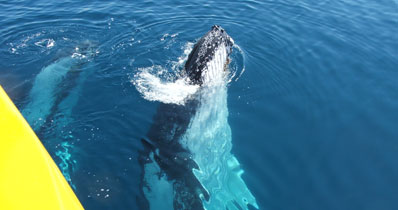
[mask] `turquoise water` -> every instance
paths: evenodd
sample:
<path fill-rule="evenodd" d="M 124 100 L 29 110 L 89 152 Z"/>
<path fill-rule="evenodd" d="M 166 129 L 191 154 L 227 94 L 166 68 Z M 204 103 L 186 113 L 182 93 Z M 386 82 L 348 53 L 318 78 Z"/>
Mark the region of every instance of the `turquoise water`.
<path fill-rule="evenodd" d="M 230 67 L 236 74 L 228 84 L 226 103 L 220 115 L 228 118 L 221 124 L 230 128 L 230 134 L 222 137 L 231 143 L 231 154 L 239 161 L 243 179 L 261 209 L 280 210 L 290 209 L 393 210 L 398 206 L 398 131 L 396 127 L 398 120 L 398 7 L 396 1 L 289 1 L 180 1 L 142 1 L 138 2 L 116 1 L 109 2 L 93 1 L 0 1 L 0 83 L 24 114 L 70 183 L 86 209 L 142 209 L 142 167 L 139 163 L 142 138 L 148 135 L 160 101 L 176 101 L 190 89 L 175 88 L 175 92 L 159 94 L 164 88 L 158 86 L 152 91 L 140 89 L 139 73 L 146 72 L 154 77 L 143 77 L 154 84 L 157 77 L 165 81 L 172 80 L 183 64 L 194 43 L 215 24 L 221 25 L 236 42 Z M 210 99 L 209 105 L 223 104 Z"/>

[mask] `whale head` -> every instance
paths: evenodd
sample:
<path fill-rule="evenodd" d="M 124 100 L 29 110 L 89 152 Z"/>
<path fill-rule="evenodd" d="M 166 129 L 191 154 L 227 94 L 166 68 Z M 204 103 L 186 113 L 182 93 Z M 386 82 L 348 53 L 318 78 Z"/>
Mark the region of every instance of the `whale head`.
<path fill-rule="evenodd" d="M 98 52 L 98 44 L 95 43 L 89 40 L 86 40 L 82 42 L 75 48 L 75 53 L 81 58 L 92 58 L 96 56 Z"/>
<path fill-rule="evenodd" d="M 211 83 L 215 81 L 219 81 L 223 79 L 225 74 L 225 71 L 229 62 L 228 57 L 232 51 L 234 43 L 233 39 L 229 36 L 223 28 L 215 24 L 209 32 L 208 32 L 195 44 L 193 49 L 189 55 L 185 65 L 185 71 L 189 78 L 191 83 L 197 85 L 202 85 Z"/>

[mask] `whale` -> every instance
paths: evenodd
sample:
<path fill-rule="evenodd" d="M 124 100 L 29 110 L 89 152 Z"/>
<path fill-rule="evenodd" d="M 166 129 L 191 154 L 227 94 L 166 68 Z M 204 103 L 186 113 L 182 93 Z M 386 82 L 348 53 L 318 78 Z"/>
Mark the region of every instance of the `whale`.
<path fill-rule="evenodd" d="M 51 154 L 56 162 L 67 181 L 74 187 L 71 181 L 70 174 L 70 165 L 75 163 L 70 153 L 73 146 L 70 142 L 74 137 L 65 131 L 65 128 L 73 121 L 72 116 L 72 111 L 78 102 L 81 90 L 86 80 L 92 72 L 92 68 L 88 65 L 97 53 L 95 45 L 90 41 L 85 41 L 78 44 L 72 52 L 65 52 L 66 56 L 55 59 L 48 65 L 42 68 L 35 78 L 31 89 L 27 97 L 27 102 L 21 111 L 22 114 L 31 127 L 42 140 L 46 147 L 56 147 L 50 151 L 55 153 Z"/>
<path fill-rule="evenodd" d="M 160 103 L 153 117 L 152 123 L 145 137 L 141 139 L 142 147 L 139 153 L 139 161 L 142 170 L 141 177 L 141 195 L 137 200 L 140 209 L 156 210 L 160 209 L 169 210 L 219 210 L 224 209 L 237 210 L 260 209 L 255 198 L 242 178 L 243 170 L 237 158 L 231 153 L 232 145 L 232 132 L 228 122 L 227 90 L 228 86 L 228 72 L 229 58 L 234 46 L 234 41 L 221 26 L 215 25 L 208 32 L 197 41 L 187 59 L 182 73 L 188 80 L 191 85 L 199 85 L 198 90 L 182 104 Z"/>
<path fill-rule="evenodd" d="M 60 109 L 64 109 L 66 102 L 70 101 L 68 113 L 76 103 L 76 99 L 72 90 L 76 90 L 79 89 L 84 80 L 87 78 L 88 72 L 82 72 L 83 67 L 95 54 L 94 46 L 91 42 L 87 41 L 78 45 L 74 50 L 74 52 L 60 58 L 56 59 L 50 64 L 41 69 L 34 79 L 32 87 L 27 98 L 28 103 L 23 108 L 21 111 L 23 115 L 34 131 L 39 132 L 56 112 Z"/>

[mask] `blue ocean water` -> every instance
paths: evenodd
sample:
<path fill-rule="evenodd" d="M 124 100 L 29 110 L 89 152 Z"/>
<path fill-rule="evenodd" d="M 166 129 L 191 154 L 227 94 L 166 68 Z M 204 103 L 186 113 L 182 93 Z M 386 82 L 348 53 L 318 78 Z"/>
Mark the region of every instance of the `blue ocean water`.
<path fill-rule="evenodd" d="M 280 210 L 292 209 L 313 210 L 325 209 L 354 210 L 392 210 L 398 207 L 398 82 L 398 7 L 396 1 L 354 1 L 344 0 L 332 1 L 292 0 L 270 1 L 122 1 L 0 1 L 0 83 L 20 109 L 28 113 L 32 102 L 31 94 L 41 72 L 60 62 L 72 72 L 63 81 L 53 80 L 55 76 L 45 77 L 57 88 L 45 88 L 52 97 L 40 102 L 51 108 L 41 110 L 48 118 L 32 120 L 40 125 L 36 132 L 70 183 L 86 209 L 139 209 L 141 174 L 141 167 L 138 162 L 139 151 L 143 148 L 140 139 L 146 136 L 160 102 L 147 100 L 137 89 L 135 75 L 143 69 L 153 67 L 172 70 L 178 62 L 184 61 L 184 51 L 189 51 L 194 43 L 215 24 L 221 25 L 235 41 L 240 51 L 236 47 L 234 57 L 238 74 L 228 85 L 228 122 L 231 128 L 232 152 L 239 161 L 244 172 L 242 176 L 261 209 Z M 55 70 L 64 78 L 62 67 Z"/>

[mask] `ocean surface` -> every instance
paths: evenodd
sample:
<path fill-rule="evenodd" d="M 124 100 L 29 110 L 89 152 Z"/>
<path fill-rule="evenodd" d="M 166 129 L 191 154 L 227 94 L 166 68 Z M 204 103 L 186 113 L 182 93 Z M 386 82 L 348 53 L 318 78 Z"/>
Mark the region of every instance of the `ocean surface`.
<path fill-rule="evenodd" d="M 159 104 L 179 102 L 192 90 L 182 84 L 167 85 L 181 69 L 194 43 L 215 24 L 222 26 L 235 41 L 230 68 L 233 73 L 227 90 L 228 122 L 231 129 L 232 154 L 236 157 L 244 171 L 242 177 L 262 210 L 394 210 L 398 208 L 398 6 L 395 0 L 345 0 L 327 1 L 323 0 L 229 1 L 59 1 L 39 0 L 6 1 L 0 0 L 0 83 L 30 123 L 71 185 L 84 207 L 89 210 L 122 209 L 140 209 L 142 169 L 139 163 L 139 153 L 143 148 L 141 141 L 147 134 Z"/>

